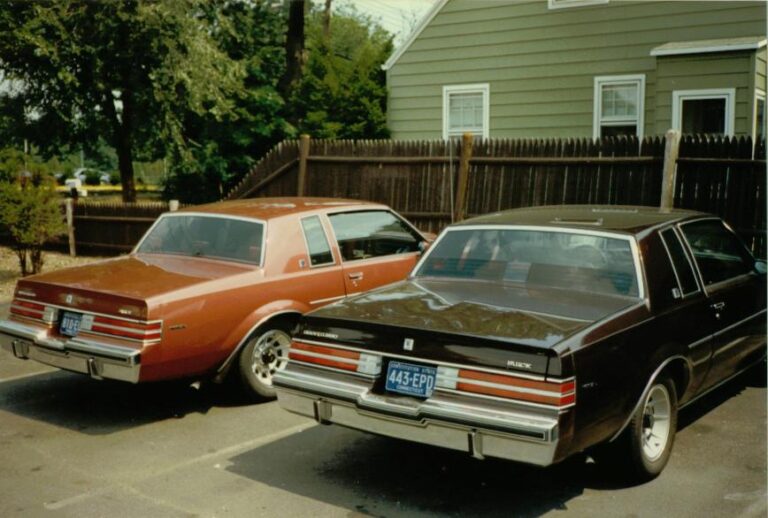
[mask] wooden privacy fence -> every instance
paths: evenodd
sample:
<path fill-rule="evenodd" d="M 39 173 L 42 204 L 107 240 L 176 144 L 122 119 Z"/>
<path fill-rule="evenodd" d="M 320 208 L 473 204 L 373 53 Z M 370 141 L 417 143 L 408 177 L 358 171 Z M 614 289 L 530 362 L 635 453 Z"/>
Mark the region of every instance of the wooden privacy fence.
<path fill-rule="evenodd" d="M 227 195 L 227 199 L 262 196 L 287 196 L 302 195 L 344 197 L 382 202 L 391 206 L 425 230 L 437 232 L 450 222 L 469 216 L 512 208 L 550 204 L 599 204 L 671 206 L 712 212 L 725 218 L 747 239 L 755 252 L 765 257 L 765 142 L 753 147 L 750 138 L 681 136 L 672 130 L 665 137 L 585 139 L 488 139 L 474 142 L 466 136 L 462 141 L 311 140 L 305 135 L 298 141 L 286 141 L 275 148 Z"/>
<path fill-rule="evenodd" d="M 171 208 L 166 202 L 140 202 L 134 203 L 81 201 L 72 204 L 74 242 L 78 250 L 86 249 L 91 252 L 108 253 L 128 252 L 134 247 L 141 237 L 157 218 L 162 213 L 178 207 L 178 203 L 171 202 Z M 72 240 L 70 242 L 70 252 L 74 253 Z"/>

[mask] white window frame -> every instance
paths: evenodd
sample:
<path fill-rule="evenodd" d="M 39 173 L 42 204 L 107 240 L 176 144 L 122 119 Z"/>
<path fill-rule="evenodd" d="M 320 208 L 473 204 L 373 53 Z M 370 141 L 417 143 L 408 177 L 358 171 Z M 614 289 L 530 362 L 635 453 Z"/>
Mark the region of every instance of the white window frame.
<path fill-rule="evenodd" d="M 483 84 L 449 85 L 443 86 L 443 123 L 442 133 L 444 141 L 449 139 L 449 98 L 451 94 L 462 93 L 481 93 L 483 101 L 483 119 L 482 138 L 489 138 L 489 94 L 490 90 L 488 82 Z"/>
<path fill-rule="evenodd" d="M 645 79 L 645 74 L 635 74 L 631 75 L 603 76 L 596 76 L 594 79 L 593 110 L 593 138 L 598 139 L 600 136 L 602 126 L 623 125 L 634 122 L 637 129 L 636 136 L 641 140 L 644 135 L 644 121 Z M 618 84 L 625 84 L 628 83 L 636 83 L 638 88 L 637 109 L 637 114 L 636 118 L 616 119 L 605 121 L 601 115 L 602 109 L 602 87 L 607 85 Z"/>
<path fill-rule="evenodd" d="M 672 117 L 672 128 L 681 131 L 683 101 L 688 100 L 721 99 L 725 99 L 725 114 L 724 135 L 729 136 L 734 136 L 735 118 L 735 106 L 736 88 L 721 88 L 719 89 L 681 90 L 673 90 Z"/>
<path fill-rule="evenodd" d="M 607 4 L 610 0 L 548 0 L 548 9 L 558 9 L 602 4 Z"/>
<path fill-rule="evenodd" d="M 765 117 L 765 110 L 766 92 L 760 89 L 756 88 L 753 109 L 753 121 L 752 138 L 754 142 L 757 137 L 757 114 L 758 100 L 762 100 L 764 103 L 764 119 Z M 763 128 L 763 135 L 766 136 L 766 128 Z"/>

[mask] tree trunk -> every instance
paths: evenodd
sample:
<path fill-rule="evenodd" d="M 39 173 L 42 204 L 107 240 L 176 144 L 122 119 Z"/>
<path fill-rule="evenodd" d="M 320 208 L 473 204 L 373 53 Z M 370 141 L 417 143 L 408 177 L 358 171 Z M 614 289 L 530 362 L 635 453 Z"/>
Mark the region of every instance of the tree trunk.
<path fill-rule="evenodd" d="M 285 46 L 286 52 L 286 70 L 278 85 L 284 99 L 288 101 L 292 89 L 296 83 L 300 80 L 304 61 L 304 47 L 305 41 L 304 28 L 305 0 L 290 0 L 289 15 Z"/>
<path fill-rule="evenodd" d="M 322 22 L 323 32 L 323 39 L 325 44 L 328 45 L 330 44 L 330 36 L 331 8 L 332 0 L 326 0 L 324 9 L 323 14 Z"/>
<path fill-rule="evenodd" d="M 133 106 L 132 97 L 129 92 L 124 90 L 121 97 L 122 105 L 122 113 L 118 116 L 114 103 L 114 99 L 111 92 L 106 93 L 103 105 L 106 113 L 112 122 L 113 132 L 113 142 L 117 155 L 122 188 L 122 202 L 136 202 L 136 196 L 132 151 L 132 120 Z"/>

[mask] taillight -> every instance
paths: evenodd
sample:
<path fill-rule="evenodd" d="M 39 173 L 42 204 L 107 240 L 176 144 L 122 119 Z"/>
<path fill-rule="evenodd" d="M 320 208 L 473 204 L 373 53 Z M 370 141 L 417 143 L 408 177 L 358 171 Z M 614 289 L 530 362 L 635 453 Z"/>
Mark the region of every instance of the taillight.
<path fill-rule="evenodd" d="M 131 321 L 112 318 L 100 315 L 84 315 L 81 330 L 96 333 L 146 342 L 160 341 L 162 334 L 162 321 L 157 321 L 149 322 Z"/>
<path fill-rule="evenodd" d="M 573 378 L 565 380 L 533 380 L 509 375 L 490 373 L 476 370 L 445 367 L 438 367 L 436 384 L 438 388 L 442 388 L 459 391 L 518 400 L 563 408 L 575 405 L 575 382 Z"/>
<path fill-rule="evenodd" d="M 376 375 L 381 372 L 382 356 L 321 345 L 309 344 L 303 342 L 293 341 L 289 351 L 289 359 L 296 361 L 324 366 L 369 375 Z"/>
<path fill-rule="evenodd" d="M 18 299 L 14 299 L 11 304 L 10 311 L 11 314 L 39 320 L 48 324 L 51 324 L 55 319 L 56 309 L 37 302 Z"/>

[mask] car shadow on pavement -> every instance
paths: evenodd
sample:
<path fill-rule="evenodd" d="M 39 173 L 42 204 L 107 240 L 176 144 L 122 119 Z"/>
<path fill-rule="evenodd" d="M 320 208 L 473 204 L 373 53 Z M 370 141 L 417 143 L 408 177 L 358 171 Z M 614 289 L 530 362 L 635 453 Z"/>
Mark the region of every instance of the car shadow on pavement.
<path fill-rule="evenodd" d="M 464 453 L 333 427 L 318 426 L 230 458 L 229 471 L 267 485 L 364 515 L 379 516 L 401 515 L 415 512 L 473 516 L 537 516 L 553 510 L 568 510 L 568 501 L 580 495 L 598 474 L 594 463 L 588 463 L 586 456 L 580 455 L 551 468 L 540 468 L 494 459 L 477 460 Z"/>
<path fill-rule="evenodd" d="M 190 413 L 206 413 L 214 406 L 222 406 L 228 404 L 228 396 L 220 394 L 218 390 L 205 386 L 197 388 L 189 383 L 157 383 L 136 385 L 119 382 L 93 380 L 83 375 L 61 371 L 50 371 L 17 379 L 0 382 L 0 412 L 8 412 L 87 434 L 98 435 L 109 434 L 165 419 L 181 418 Z"/>
<path fill-rule="evenodd" d="M 586 454 L 579 454 L 557 465 L 541 468 L 495 459 L 475 460 L 465 453 L 367 434 L 334 426 L 317 426 L 230 458 L 228 471 L 261 483 L 364 515 L 379 516 L 416 512 L 469 516 L 538 516 L 554 510 L 568 510 L 568 503 L 589 489 L 614 491 L 634 485 L 613 471 L 596 463 Z M 747 376 L 739 376 L 680 412 L 679 429 L 683 429 L 753 385 Z"/>

